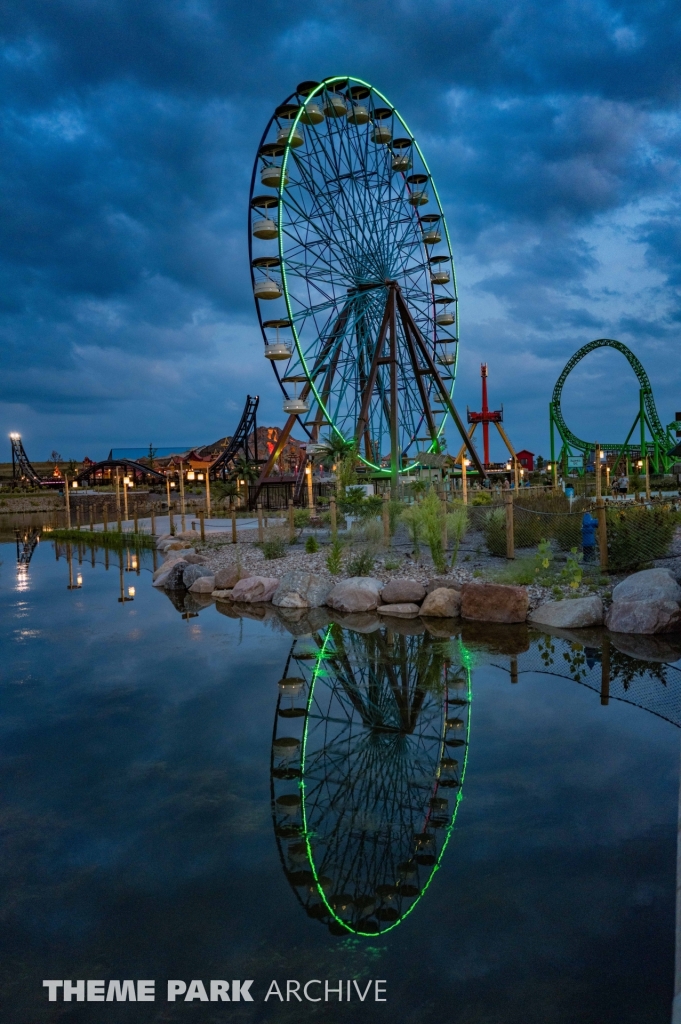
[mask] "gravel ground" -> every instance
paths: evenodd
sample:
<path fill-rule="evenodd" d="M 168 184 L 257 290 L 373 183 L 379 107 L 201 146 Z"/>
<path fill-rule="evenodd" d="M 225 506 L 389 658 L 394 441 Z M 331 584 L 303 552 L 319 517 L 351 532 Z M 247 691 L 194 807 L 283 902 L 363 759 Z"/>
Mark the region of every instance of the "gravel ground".
<path fill-rule="evenodd" d="M 204 544 L 195 543 L 195 549 L 208 557 L 208 568 L 215 569 L 240 564 L 243 571 L 248 574 L 279 578 L 293 570 L 310 572 L 330 580 L 338 581 L 349 576 L 348 563 L 357 553 L 357 548 L 347 548 L 343 555 L 341 573 L 333 577 L 326 565 L 328 550 L 328 536 L 322 531 L 314 532 L 320 543 L 320 550 L 312 555 L 305 551 L 304 541 L 312 531 L 305 530 L 294 546 L 285 545 L 287 553 L 283 558 L 265 559 L 262 549 L 255 543 L 256 537 L 249 531 L 240 532 L 238 545 L 231 544 L 231 536 L 213 537 Z M 482 535 L 468 534 L 461 546 L 456 565 L 444 574 L 438 573 L 425 549 L 419 563 L 411 556 L 412 544 L 404 538 L 396 537 L 389 552 L 377 554 L 371 576 L 385 582 L 399 578 L 413 579 L 426 585 L 433 577 L 443 575 L 448 579 L 461 583 L 484 579 L 509 565 L 506 559 L 490 556 L 485 549 Z M 575 592 L 565 585 L 559 587 L 565 597 L 583 596 L 597 592 L 607 603 L 612 588 L 617 581 L 610 577 L 606 586 L 589 585 L 588 581 Z M 557 596 L 555 588 L 538 585 L 527 586 L 531 610 L 548 600 L 555 600 Z M 399 562 L 399 568 L 386 568 L 385 561 L 389 563 Z M 276 535 L 274 531 L 268 530 L 269 537 Z"/>

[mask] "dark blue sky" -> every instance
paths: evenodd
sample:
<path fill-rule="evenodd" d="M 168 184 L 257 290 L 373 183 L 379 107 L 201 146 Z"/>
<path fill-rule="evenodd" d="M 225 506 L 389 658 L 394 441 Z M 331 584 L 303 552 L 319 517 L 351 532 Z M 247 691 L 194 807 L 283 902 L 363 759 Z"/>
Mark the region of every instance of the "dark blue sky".
<path fill-rule="evenodd" d="M 479 361 L 490 363 L 490 401 L 504 404 L 507 428 L 516 446 L 548 453 L 547 407 L 554 381 L 570 354 L 593 337 L 614 337 L 632 346 L 650 375 L 664 424 L 680 409 L 678 343 L 681 314 L 680 89 L 681 9 L 674 3 L 527 2 L 374 0 L 370 2 L 240 4 L 190 0 L 14 0 L 1 4 L 3 113 L 0 149 L 0 433 L 19 430 L 36 460 L 56 448 L 66 457 L 103 456 L 112 445 L 202 443 L 232 431 L 247 392 L 261 394 L 262 423 L 283 424 L 280 393 L 262 353 L 248 271 L 246 216 L 252 164 L 259 138 L 274 107 L 302 80 L 349 73 L 373 82 L 400 110 L 424 150 L 445 207 L 456 260 L 461 304 L 461 357 L 456 404 L 479 406 Z M 636 380 L 621 356 L 605 352 L 584 362 L 566 385 L 564 411 L 577 432 L 601 441 L 622 441 L 637 408 Z"/>

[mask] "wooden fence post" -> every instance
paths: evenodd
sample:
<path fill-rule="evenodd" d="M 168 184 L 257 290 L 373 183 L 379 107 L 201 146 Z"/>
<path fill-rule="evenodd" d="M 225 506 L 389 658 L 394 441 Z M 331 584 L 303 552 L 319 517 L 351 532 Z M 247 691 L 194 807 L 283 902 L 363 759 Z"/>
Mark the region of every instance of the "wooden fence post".
<path fill-rule="evenodd" d="M 258 532 L 258 541 L 262 544 L 264 540 L 263 523 L 263 516 L 262 503 L 259 501 L 257 504 Z"/>
<path fill-rule="evenodd" d="M 288 505 L 289 536 L 290 543 L 294 543 L 295 539 L 294 511 L 293 500 L 289 498 Z"/>
<path fill-rule="evenodd" d="M 600 562 L 600 566 L 602 570 L 606 570 L 608 565 L 607 532 L 607 525 L 605 503 L 603 498 L 599 497 L 596 502 L 596 506 L 598 525 L 598 538 Z"/>
<path fill-rule="evenodd" d="M 331 536 L 335 539 L 337 532 L 337 522 L 336 499 L 334 496 L 330 496 L 330 504 Z"/>
<path fill-rule="evenodd" d="M 236 511 L 234 505 L 232 505 L 231 513 L 232 533 L 232 543 L 235 544 L 237 543 L 237 534 Z"/>
<path fill-rule="evenodd" d="M 201 540 L 203 543 L 205 540 L 205 511 L 199 511 L 200 532 Z"/>
<path fill-rule="evenodd" d="M 506 541 L 506 555 L 507 559 L 514 559 L 515 555 L 514 550 L 514 521 L 513 494 L 509 491 L 504 493 L 505 513 Z"/>
<path fill-rule="evenodd" d="M 386 547 L 390 547 L 390 527 L 389 504 L 390 498 L 389 494 L 384 493 L 383 498 L 382 514 L 383 528 L 383 539 Z"/>

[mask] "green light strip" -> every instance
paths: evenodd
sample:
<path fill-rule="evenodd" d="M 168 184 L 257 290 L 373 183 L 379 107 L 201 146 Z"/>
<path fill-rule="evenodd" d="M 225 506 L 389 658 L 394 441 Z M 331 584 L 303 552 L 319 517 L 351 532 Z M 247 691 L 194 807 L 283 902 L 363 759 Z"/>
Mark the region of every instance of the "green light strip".
<path fill-rule="evenodd" d="M 317 659 L 311 681 L 306 708 L 305 723 L 301 748 L 301 780 L 300 784 L 301 798 L 302 824 L 308 859 L 319 896 L 333 919 L 350 934 L 375 939 L 394 929 L 411 913 L 423 897 L 439 868 L 453 831 L 461 800 L 467 764 L 469 746 L 472 693 L 472 661 L 470 653 L 459 637 L 459 649 L 463 666 L 466 673 L 468 706 L 468 714 L 464 760 L 455 805 L 438 858 L 425 884 L 417 897 L 400 918 L 378 933 L 356 930 L 336 914 L 330 905 L 320 884 L 317 869 L 314 861 L 308 828 L 305 804 L 305 763 L 308 726 L 313 695 L 317 679 L 323 673 L 321 668 L 333 626 L 329 626 Z M 440 760 L 444 752 L 444 737 L 440 747 Z"/>
<path fill-rule="evenodd" d="M 450 238 L 443 209 L 432 175 L 417 141 L 406 123 L 397 110 L 381 92 L 366 81 L 349 76 L 333 76 L 322 81 L 307 97 L 301 105 L 291 127 L 285 147 L 278 191 L 278 243 L 281 273 L 285 301 L 297 351 L 306 376 L 317 402 L 333 431 L 342 439 L 346 440 L 334 422 L 322 399 L 310 374 L 295 324 L 289 296 L 286 274 L 286 264 L 284 254 L 284 243 L 282 226 L 283 218 L 286 170 L 291 146 L 291 138 L 297 127 L 306 105 L 329 85 L 337 81 L 353 81 L 368 88 L 389 106 L 412 140 L 428 174 L 444 226 L 454 287 L 456 293 L 456 273 L 454 265 Z M 457 300 L 456 305 L 456 358 L 449 399 L 453 400 L 454 388 L 458 363 L 459 313 Z M 358 451 L 358 457 L 364 464 L 378 472 L 385 472 L 382 468 L 364 457 Z M 446 425 L 450 410 L 444 410 L 442 423 L 437 433 L 437 438 L 441 437 Z M 399 472 L 403 474 L 410 472 L 421 463 L 416 462 L 408 467 L 402 467 Z M 428 450 L 432 450 L 436 444 L 435 439 Z"/>

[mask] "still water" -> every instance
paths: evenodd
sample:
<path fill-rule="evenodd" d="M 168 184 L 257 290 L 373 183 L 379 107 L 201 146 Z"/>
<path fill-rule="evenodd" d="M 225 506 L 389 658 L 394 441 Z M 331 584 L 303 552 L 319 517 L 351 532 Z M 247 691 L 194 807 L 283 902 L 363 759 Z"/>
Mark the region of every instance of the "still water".
<path fill-rule="evenodd" d="M 393 1021 L 399 1024 L 661 1024 L 671 1019 L 681 677 L 672 647 L 655 661 L 633 659 L 593 636 L 582 642 L 506 628 L 445 637 L 377 630 L 230 617 L 211 605 L 175 603 L 150 585 L 151 554 L 133 559 L 99 551 L 80 562 L 44 540 L 19 568 L 14 543 L 0 545 L 2 852 L 1 858 L 2 1022 L 265 1021 Z M 48 1002 L 45 979 L 155 979 L 156 1002 Z M 166 1001 L 167 979 L 193 981 L 252 979 L 253 1002 Z M 330 989 L 329 1002 L 264 1000 L 274 980 L 286 996 L 286 980 L 299 981 L 313 998 Z"/>

